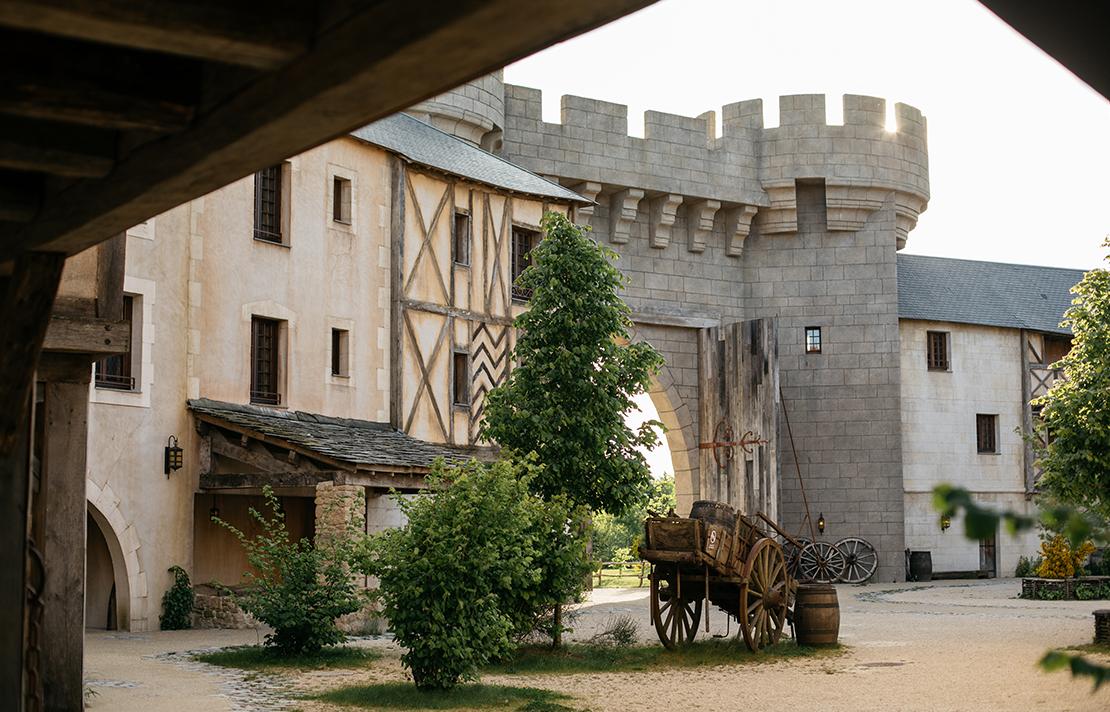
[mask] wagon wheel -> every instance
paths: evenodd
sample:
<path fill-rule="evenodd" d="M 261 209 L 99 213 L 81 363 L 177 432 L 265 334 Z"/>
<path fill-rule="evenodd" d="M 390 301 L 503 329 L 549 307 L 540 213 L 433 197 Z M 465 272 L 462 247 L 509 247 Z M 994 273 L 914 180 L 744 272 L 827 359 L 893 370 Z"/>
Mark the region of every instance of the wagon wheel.
<path fill-rule="evenodd" d="M 789 574 L 793 578 L 799 578 L 799 568 L 800 556 L 802 548 L 812 542 L 806 538 L 800 537 L 795 539 L 797 546 L 789 540 L 784 540 L 782 544 L 784 556 Z"/>
<path fill-rule="evenodd" d="M 844 582 L 856 584 L 864 583 L 873 576 L 877 568 L 877 555 L 872 545 L 864 539 L 857 537 L 847 537 L 837 542 L 836 547 L 845 558 L 845 567 L 841 578 Z"/>
<path fill-rule="evenodd" d="M 845 566 L 845 557 L 837 547 L 826 542 L 813 542 L 803 547 L 799 558 L 799 578 L 803 581 L 810 581 L 818 583 L 833 583 L 839 581 L 844 574 Z"/>
<path fill-rule="evenodd" d="M 780 641 L 786 620 L 790 595 L 788 574 L 782 549 L 778 543 L 768 538 L 760 538 L 753 547 L 742 571 L 745 582 L 740 588 L 739 625 L 747 647 L 754 652 Z"/>
<path fill-rule="evenodd" d="M 658 566 L 651 576 L 650 604 L 652 622 L 659 638 L 665 647 L 672 650 L 692 641 L 697 633 L 702 612 L 703 601 L 700 596 L 694 599 L 678 597 L 673 579 L 665 577 Z M 690 591 L 697 591 L 701 588 L 691 582 Z"/>

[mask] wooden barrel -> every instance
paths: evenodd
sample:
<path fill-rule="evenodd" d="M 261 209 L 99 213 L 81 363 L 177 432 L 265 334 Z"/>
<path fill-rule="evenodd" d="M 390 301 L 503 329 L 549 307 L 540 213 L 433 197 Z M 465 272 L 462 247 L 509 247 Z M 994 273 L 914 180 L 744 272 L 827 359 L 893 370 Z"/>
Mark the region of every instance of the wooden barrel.
<path fill-rule="evenodd" d="M 726 503 L 708 500 L 698 500 L 693 503 L 690 515 L 690 519 L 700 519 L 705 525 L 714 524 L 719 525 L 727 530 L 731 531 L 735 525 L 736 517 L 736 510 Z"/>
<path fill-rule="evenodd" d="M 839 604 L 836 590 L 831 584 L 800 584 L 796 595 L 794 611 L 794 627 L 798 645 L 810 646 L 835 645 L 838 640 L 840 620 Z"/>
<path fill-rule="evenodd" d="M 909 576 L 911 581 L 924 582 L 932 581 L 932 572 L 931 551 L 911 551 L 909 558 Z"/>

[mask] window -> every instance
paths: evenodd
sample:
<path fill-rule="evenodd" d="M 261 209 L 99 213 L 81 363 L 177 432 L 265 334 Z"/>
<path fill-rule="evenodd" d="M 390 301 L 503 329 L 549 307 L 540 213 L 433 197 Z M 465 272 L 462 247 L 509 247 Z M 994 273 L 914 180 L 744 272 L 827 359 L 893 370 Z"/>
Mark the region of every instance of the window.
<path fill-rule="evenodd" d="M 469 385 L 469 355 L 465 352 L 454 352 L 453 356 L 452 397 L 452 401 L 454 405 L 458 405 L 465 406 L 470 404 Z"/>
<path fill-rule="evenodd" d="M 1045 335 L 1044 340 L 1044 363 L 1051 367 L 1067 355 L 1071 348 L 1072 343 L 1069 337 Z"/>
<path fill-rule="evenodd" d="M 928 370 L 939 371 L 946 371 L 950 370 L 949 350 L 949 334 L 945 332 L 928 331 L 926 335 L 927 337 L 927 366 Z"/>
<path fill-rule="evenodd" d="M 977 441 L 977 452 L 982 453 L 997 453 L 997 425 L 998 415 L 977 414 L 976 419 Z"/>
<path fill-rule="evenodd" d="M 462 212 L 456 212 L 454 218 L 453 249 L 453 258 L 455 263 L 461 265 L 470 265 L 470 259 L 471 224 L 470 215 Z"/>
<path fill-rule="evenodd" d="M 129 344 L 129 349 L 126 353 L 109 356 L 96 362 L 95 367 L 95 387 L 131 391 L 135 389 L 135 379 L 132 372 L 133 362 L 133 354 L 136 347 L 135 338 L 137 331 L 133 322 L 134 308 L 134 297 L 125 295 L 123 299 L 123 318 L 131 324 L 131 338 Z"/>
<path fill-rule="evenodd" d="M 810 354 L 820 354 L 822 349 L 821 336 L 821 328 L 816 326 L 805 327 L 805 353 Z"/>
<path fill-rule="evenodd" d="M 519 277 L 532 262 L 530 253 L 538 241 L 538 233 L 528 229 L 515 226 L 512 231 L 512 253 L 511 258 L 512 298 L 519 301 L 527 301 L 531 296 L 530 290 L 518 287 L 516 283 Z"/>
<path fill-rule="evenodd" d="M 340 329 L 331 329 L 331 372 L 333 376 L 349 377 L 349 331 Z"/>
<path fill-rule="evenodd" d="M 338 176 L 333 176 L 332 202 L 333 206 L 333 221 L 347 225 L 351 225 L 351 195 L 352 187 L 351 180 Z"/>
<path fill-rule="evenodd" d="M 279 332 L 280 322 L 272 319 L 252 317 L 251 349 L 251 374 L 250 399 L 252 403 L 278 405 L 282 402 L 279 390 Z"/>
<path fill-rule="evenodd" d="M 262 170 L 255 174 L 255 182 L 254 235 L 255 239 L 281 244 L 283 243 L 282 221 L 283 213 L 283 188 L 282 183 L 283 165 L 279 164 Z"/>

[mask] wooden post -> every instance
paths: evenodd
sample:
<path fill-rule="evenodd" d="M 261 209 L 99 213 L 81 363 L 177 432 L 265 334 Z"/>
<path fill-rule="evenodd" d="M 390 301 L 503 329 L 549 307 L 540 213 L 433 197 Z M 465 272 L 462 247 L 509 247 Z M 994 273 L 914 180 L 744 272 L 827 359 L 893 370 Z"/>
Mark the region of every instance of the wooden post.
<path fill-rule="evenodd" d="M 24 700 L 26 581 L 28 525 L 30 424 L 31 398 L 35 367 L 50 319 L 50 315 L 64 264 L 64 254 L 32 253 L 17 258 L 11 275 L 0 283 L 0 363 L 4 376 L 0 383 L 0 459 L 0 557 L 5 573 L 0 579 L 0 661 L 0 710 L 22 710 Z"/>
<path fill-rule="evenodd" d="M 49 681 L 44 690 L 45 711 L 80 710 L 83 705 L 84 590 L 86 547 L 86 459 L 89 399 L 90 363 L 86 355 L 43 354 L 38 376 L 45 381 L 44 415 L 45 421 L 41 488 L 43 524 L 42 553 L 46 571 L 40 661 L 44 679 Z"/>

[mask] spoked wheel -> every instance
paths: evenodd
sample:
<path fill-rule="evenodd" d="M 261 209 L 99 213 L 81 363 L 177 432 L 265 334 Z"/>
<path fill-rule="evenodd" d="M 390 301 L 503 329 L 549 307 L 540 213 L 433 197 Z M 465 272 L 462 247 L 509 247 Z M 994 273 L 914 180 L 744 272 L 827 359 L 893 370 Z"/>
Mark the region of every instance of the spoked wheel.
<path fill-rule="evenodd" d="M 755 652 L 780 641 L 786 620 L 790 593 L 786 563 L 780 545 L 772 539 L 762 538 L 753 546 L 743 570 L 743 577 L 746 582 L 740 588 L 740 628 L 748 648 Z"/>
<path fill-rule="evenodd" d="M 799 571 L 800 555 L 803 547 L 811 542 L 808 539 L 800 537 L 794 540 L 798 543 L 798 547 L 792 542 L 788 540 L 783 541 L 782 546 L 788 572 L 792 578 L 799 578 Z"/>
<path fill-rule="evenodd" d="M 800 553 L 799 566 L 799 580 L 818 583 L 833 583 L 841 580 L 845 569 L 845 557 L 837 547 L 826 542 L 815 542 L 805 545 Z"/>
<path fill-rule="evenodd" d="M 840 580 L 848 583 L 859 584 L 867 581 L 873 576 L 877 568 L 877 555 L 870 542 L 858 537 L 847 537 L 837 542 L 836 547 L 841 553 L 845 560 L 845 568 Z"/>
<path fill-rule="evenodd" d="M 673 650 L 692 641 L 696 635 L 699 625 L 702 612 L 703 598 L 679 598 L 673 570 L 665 573 L 661 567 L 656 567 L 651 576 L 650 606 L 652 622 L 659 638 L 666 648 Z M 699 587 L 691 582 L 690 593 L 699 592 Z M 686 589 L 682 592 L 688 595 Z"/>

